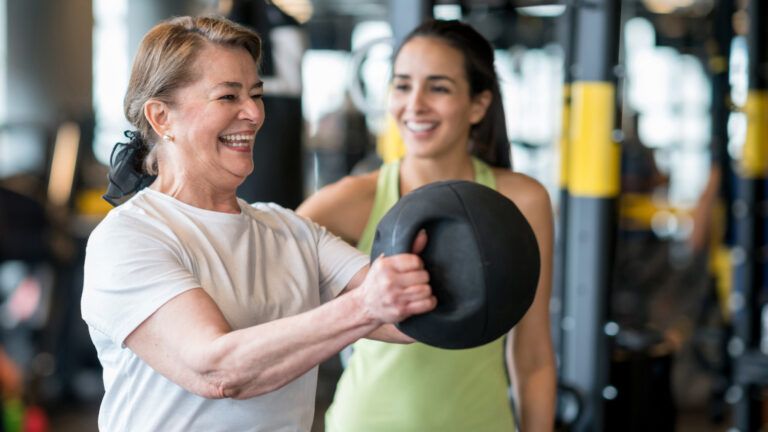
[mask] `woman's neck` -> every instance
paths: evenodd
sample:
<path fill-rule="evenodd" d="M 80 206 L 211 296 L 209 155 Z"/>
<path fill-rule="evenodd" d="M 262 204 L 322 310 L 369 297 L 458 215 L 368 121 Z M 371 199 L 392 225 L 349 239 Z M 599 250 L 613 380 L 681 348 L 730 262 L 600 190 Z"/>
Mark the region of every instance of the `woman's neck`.
<path fill-rule="evenodd" d="M 161 173 L 149 188 L 170 196 L 186 204 L 202 209 L 226 213 L 232 213 L 239 214 L 241 211 L 236 196 L 236 188 L 231 190 L 226 191 L 187 175 L 175 176 L 163 176 Z"/>
<path fill-rule="evenodd" d="M 440 158 L 419 158 L 406 156 L 401 163 L 400 170 L 400 186 L 401 196 L 417 188 L 433 182 L 448 180 L 463 180 L 474 181 L 475 174 L 471 156 L 465 153 L 455 155 L 446 155 Z"/>

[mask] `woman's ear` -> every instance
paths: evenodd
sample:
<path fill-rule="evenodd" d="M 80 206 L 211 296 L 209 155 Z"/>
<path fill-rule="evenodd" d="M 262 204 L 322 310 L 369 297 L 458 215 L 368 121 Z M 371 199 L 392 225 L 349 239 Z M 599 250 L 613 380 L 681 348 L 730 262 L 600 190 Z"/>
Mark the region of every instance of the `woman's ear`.
<path fill-rule="evenodd" d="M 490 90 L 484 90 L 472 98 L 470 110 L 470 124 L 474 125 L 480 122 L 485 116 L 493 98 L 493 96 Z"/>
<path fill-rule="evenodd" d="M 154 131 L 159 137 L 169 132 L 170 128 L 169 119 L 169 110 L 167 104 L 157 99 L 149 99 L 144 105 L 144 115 Z"/>

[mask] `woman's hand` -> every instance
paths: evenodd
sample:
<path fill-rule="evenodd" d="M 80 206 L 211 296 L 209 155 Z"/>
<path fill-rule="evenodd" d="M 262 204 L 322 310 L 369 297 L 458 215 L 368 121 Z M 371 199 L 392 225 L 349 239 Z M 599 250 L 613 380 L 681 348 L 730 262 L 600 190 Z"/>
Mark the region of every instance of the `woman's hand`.
<path fill-rule="evenodd" d="M 400 254 L 387 257 L 381 256 L 374 261 L 365 279 L 357 292 L 361 297 L 361 302 L 366 314 L 382 324 L 399 322 L 412 315 L 424 313 L 434 309 L 437 303 L 429 285 L 429 275 L 424 268 L 423 262 L 417 254 L 421 252 L 426 245 L 427 238 L 426 233 L 422 230 L 415 239 L 412 254 Z"/>

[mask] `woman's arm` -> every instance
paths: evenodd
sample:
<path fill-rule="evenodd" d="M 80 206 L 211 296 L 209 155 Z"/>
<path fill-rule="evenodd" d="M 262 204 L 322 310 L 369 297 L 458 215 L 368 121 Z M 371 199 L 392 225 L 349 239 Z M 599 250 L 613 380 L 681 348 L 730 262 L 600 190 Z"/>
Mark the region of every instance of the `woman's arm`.
<path fill-rule="evenodd" d="M 534 301 L 530 309 L 510 334 L 507 352 L 507 358 L 518 408 L 519 419 L 522 430 L 528 432 L 552 431 L 554 427 L 556 388 L 556 373 L 550 328 L 549 304 L 551 292 L 551 286 L 553 243 L 553 226 L 551 205 L 546 189 L 534 180 L 515 173 L 515 185 L 500 189 L 515 201 L 532 226 L 540 249 L 540 276 Z"/>
<path fill-rule="evenodd" d="M 359 240 L 370 216 L 375 198 L 378 175 L 378 171 L 363 175 L 346 177 L 339 181 L 323 188 L 303 202 L 295 212 L 315 222 L 354 246 Z M 388 342 L 401 343 L 411 343 L 415 341 L 401 332 L 393 325 L 385 324 L 368 334 L 366 338 Z M 347 292 L 359 285 L 359 280 L 356 284 L 354 280 L 350 283 Z M 415 253 L 419 252 L 423 247 L 415 246 Z"/>
<path fill-rule="evenodd" d="M 307 218 L 326 228 L 355 247 L 367 224 L 375 199 L 378 171 L 364 175 L 346 177 L 337 182 L 323 188 L 308 198 L 296 210 L 297 214 Z"/>
<path fill-rule="evenodd" d="M 365 336 L 368 339 L 376 340 L 385 342 L 406 344 L 416 342 L 413 338 L 404 334 L 393 324 L 382 325 Z M 413 254 L 419 254 L 426 247 L 427 239 L 426 231 L 421 230 L 414 241 L 413 250 Z M 341 294 L 346 294 L 359 287 L 365 275 L 363 271 L 355 275 Z M 366 266 L 365 272 L 368 271 Z"/>
<path fill-rule="evenodd" d="M 126 338 L 125 344 L 153 368 L 189 391 L 208 398 L 249 398 L 278 389 L 306 372 L 344 347 L 384 324 L 397 322 L 411 315 L 430 311 L 437 304 L 427 283 L 428 277 L 421 261 L 416 255 L 404 254 L 376 260 L 358 288 L 311 311 L 248 328 L 232 331 L 215 303 L 202 289 L 189 290 L 175 297 L 160 308 Z"/>
<path fill-rule="evenodd" d="M 383 324 L 366 335 L 365 338 L 380 341 L 394 343 L 406 344 L 415 342 L 415 340 L 398 330 L 394 324 Z M 339 295 L 343 295 L 347 294 L 353 290 L 358 288 L 365 276 L 365 272 L 369 271 L 367 266 L 363 271 L 359 272 L 350 282 L 344 290 Z M 414 253 L 418 253 L 417 251 L 423 250 L 423 247 L 414 246 Z M 423 235 L 425 236 L 417 238 L 416 244 L 426 238 L 426 234 Z"/>

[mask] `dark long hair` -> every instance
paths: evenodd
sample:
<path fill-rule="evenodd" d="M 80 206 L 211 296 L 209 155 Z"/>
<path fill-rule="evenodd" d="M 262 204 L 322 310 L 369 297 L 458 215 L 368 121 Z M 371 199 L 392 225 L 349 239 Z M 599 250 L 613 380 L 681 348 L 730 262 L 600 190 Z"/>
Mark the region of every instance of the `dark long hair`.
<path fill-rule="evenodd" d="M 461 52 L 464 58 L 465 73 L 470 86 L 470 96 L 474 97 L 487 89 L 492 95 L 492 100 L 487 112 L 480 122 L 471 127 L 470 136 L 469 152 L 492 166 L 507 168 L 511 168 L 510 148 L 507 134 L 504 110 L 496 72 L 494 66 L 494 52 L 490 43 L 470 25 L 454 20 L 428 20 L 420 25 L 405 37 L 393 57 L 396 60 L 402 48 L 407 42 L 416 37 L 428 37 L 438 39 Z"/>

